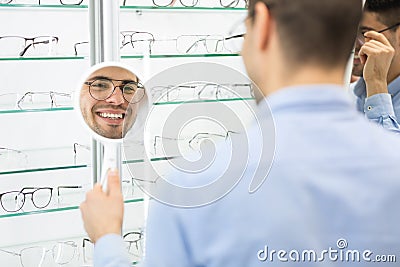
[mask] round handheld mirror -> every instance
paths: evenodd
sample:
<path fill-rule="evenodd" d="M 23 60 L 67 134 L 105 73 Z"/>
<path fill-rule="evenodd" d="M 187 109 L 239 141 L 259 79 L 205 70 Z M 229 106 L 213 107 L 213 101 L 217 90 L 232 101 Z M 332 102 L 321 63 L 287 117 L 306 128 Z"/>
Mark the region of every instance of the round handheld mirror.
<path fill-rule="evenodd" d="M 118 62 L 109 62 L 97 64 L 92 67 L 83 75 L 77 88 L 75 103 L 75 108 L 82 123 L 96 140 L 102 143 L 104 147 L 104 155 L 101 174 L 101 182 L 105 190 L 107 181 L 106 176 L 108 169 L 118 167 L 116 161 L 118 150 L 123 138 L 129 135 L 141 135 L 148 109 L 149 101 L 148 95 L 137 73 L 133 71 L 129 67 Z"/>

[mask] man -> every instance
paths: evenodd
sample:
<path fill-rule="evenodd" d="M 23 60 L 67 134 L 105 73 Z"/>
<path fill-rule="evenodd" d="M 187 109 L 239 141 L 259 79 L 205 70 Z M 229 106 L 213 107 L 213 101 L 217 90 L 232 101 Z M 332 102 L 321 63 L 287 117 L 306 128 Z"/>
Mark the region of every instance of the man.
<path fill-rule="evenodd" d="M 80 106 L 83 117 L 88 126 L 98 134 L 107 138 L 118 139 L 123 137 L 135 122 L 138 110 L 139 103 L 142 99 L 144 95 L 144 87 L 138 82 L 138 78 L 129 70 L 118 66 L 106 66 L 94 71 L 88 78 L 82 87 L 80 95 Z"/>
<path fill-rule="evenodd" d="M 354 92 L 357 97 L 357 109 L 366 114 L 367 118 L 380 124 L 387 129 L 392 130 L 399 131 L 398 118 L 400 118 L 400 16 L 400 1 L 396 0 L 366 0 L 363 15 L 360 25 L 359 33 L 357 38 L 353 68 L 353 76 L 362 76 L 355 85 Z"/>
<path fill-rule="evenodd" d="M 369 122 L 355 110 L 344 89 L 343 80 L 346 65 L 353 46 L 361 12 L 361 0 L 298 0 L 294 1 L 276 0 L 250 0 L 248 17 L 246 21 L 247 30 L 242 52 L 245 65 L 252 80 L 260 87 L 272 111 L 276 128 L 276 145 L 275 158 L 267 179 L 256 192 L 249 194 L 248 187 L 253 176 L 249 175 L 257 167 L 257 162 L 252 159 L 242 179 L 232 191 L 224 197 L 208 205 L 195 208 L 173 207 L 151 200 L 146 227 L 146 249 L 142 265 L 147 266 L 222 266 L 237 267 L 290 265 L 303 266 L 365 266 L 368 261 L 377 267 L 379 256 L 397 254 L 400 248 L 399 216 L 396 211 L 400 203 L 400 152 L 400 140 L 392 134 Z M 128 262 L 123 260 L 123 243 L 120 236 L 123 209 L 117 173 L 110 174 L 109 193 L 103 193 L 98 185 L 87 195 L 87 199 L 81 206 L 84 223 L 89 235 L 95 243 L 95 266 L 129 266 Z M 262 141 L 254 137 L 251 128 L 249 139 L 262 146 Z M 263 100 L 259 105 L 266 105 Z"/>

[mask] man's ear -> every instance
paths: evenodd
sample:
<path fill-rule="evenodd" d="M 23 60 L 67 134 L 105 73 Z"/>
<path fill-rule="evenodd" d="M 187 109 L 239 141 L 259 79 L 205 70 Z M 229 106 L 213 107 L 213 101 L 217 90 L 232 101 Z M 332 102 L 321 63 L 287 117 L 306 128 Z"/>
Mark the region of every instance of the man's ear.
<path fill-rule="evenodd" d="M 265 4 L 260 1 L 258 1 L 255 5 L 254 10 L 255 8 L 254 22 L 253 26 L 255 39 L 257 47 L 262 50 L 264 50 L 267 48 L 269 44 L 272 31 L 271 32 L 271 27 L 273 23 L 272 18 L 270 14 L 270 12 L 268 8 Z"/>

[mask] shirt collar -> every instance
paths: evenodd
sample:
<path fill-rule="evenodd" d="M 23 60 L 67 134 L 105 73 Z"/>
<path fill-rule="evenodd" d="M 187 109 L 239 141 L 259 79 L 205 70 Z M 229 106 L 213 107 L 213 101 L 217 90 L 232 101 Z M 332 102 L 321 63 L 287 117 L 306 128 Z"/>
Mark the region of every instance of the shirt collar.
<path fill-rule="evenodd" d="M 366 87 L 365 80 L 361 77 L 356 83 L 354 87 L 354 93 L 357 97 L 361 97 L 366 96 Z M 399 76 L 391 82 L 388 86 L 388 91 L 392 96 L 397 95 L 400 91 L 400 76 Z"/>
<path fill-rule="evenodd" d="M 322 105 L 326 108 L 329 107 L 336 107 L 340 105 L 354 109 L 351 99 L 344 87 L 332 84 L 314 84 L 312 85 L 308 85 L 294 86 L 283 88 L 265 98 L 259 103 L 259 107 L 262 109 L 264 105 L 268 105 L 274 114 L 278 110 L 295 107 L 306 107 L 315 108 L 316 105 Z"/>

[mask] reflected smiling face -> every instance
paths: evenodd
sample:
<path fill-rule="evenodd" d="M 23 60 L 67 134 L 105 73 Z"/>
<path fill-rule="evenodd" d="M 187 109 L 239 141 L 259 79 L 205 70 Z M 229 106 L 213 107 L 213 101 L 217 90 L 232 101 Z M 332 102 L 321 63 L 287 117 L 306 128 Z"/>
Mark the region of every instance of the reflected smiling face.
<path fill-rule="evenodd" d="M 113 66 L 107 66 L 95 71 L 87 78 L 85 83 L 82 87 L 80 95 L 80 108 L 84 119 L 88 126 L 98 134 L 104 137 L 114 139 L 123 138 L 128 130 L 132 127 L 136 119 L 139 102 L 131 104 L 124 98 L 122 89 L 124 85 L 130 82 L 138 82 L 138 78 L 130 71 L 121 67 Z M 96 100 L 89 89 L 91 83 L 99 79 L 111 80 L 115 87 L 113 93 L 107 98 L 103 100 Z"/>

